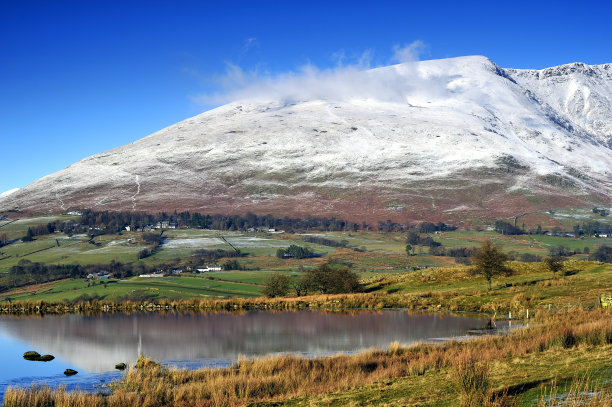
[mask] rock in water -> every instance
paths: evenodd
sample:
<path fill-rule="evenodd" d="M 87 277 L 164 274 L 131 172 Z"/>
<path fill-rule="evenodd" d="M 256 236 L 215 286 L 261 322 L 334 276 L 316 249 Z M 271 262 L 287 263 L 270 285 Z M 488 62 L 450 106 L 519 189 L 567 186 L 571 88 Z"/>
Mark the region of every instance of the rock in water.
<path fill-rule="evenodd" d="M 28 351 L 23 354 L 23 358 L 30 361 L 36 361 L 40 360 L 41 356 L 38 352 L 34 351 Z"/>

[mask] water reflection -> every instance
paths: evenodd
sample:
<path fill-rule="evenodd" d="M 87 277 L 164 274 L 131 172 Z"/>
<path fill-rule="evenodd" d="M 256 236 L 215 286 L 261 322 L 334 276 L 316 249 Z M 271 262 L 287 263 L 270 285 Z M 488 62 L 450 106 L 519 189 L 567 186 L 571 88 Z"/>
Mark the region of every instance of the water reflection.
<path fill-rule="evenodd" d="M 330 313 L 311 311 L 275 312 L 252 311 L 244 313 L 158 314 L 117 314 L 96 316 L 70 315 L 20 318 L 16 317 L 0 317 L 0 336 L 23 342 L 41 353 L 50 353 L 76 368 L 90 372 L 111 371 L 117 362 L 133 363 L 141 352 L 159 361 L 234 360 L 240 355 L 255 356 L 281 352 L 289 352 L 313 355 L 355 351 L 372 347 L 383 347 L 394 341 L 407 345 L 420 341 L 464 335 L 468 330 L 481 328 L 487 323 L 487 319 L 441 314 L 419 314 L 398 311 L 343 313 Z"/>

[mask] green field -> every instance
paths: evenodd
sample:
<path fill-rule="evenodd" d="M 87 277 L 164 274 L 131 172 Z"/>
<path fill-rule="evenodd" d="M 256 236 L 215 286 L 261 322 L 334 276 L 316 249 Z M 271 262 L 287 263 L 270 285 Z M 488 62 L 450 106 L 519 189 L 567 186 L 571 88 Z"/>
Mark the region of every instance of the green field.
<path fill-rule="evenodd" d="M 165 298 L 170 300 L 179 299 L 219 297 L 238 297 L 249 298 L 261 296 L 261 286 L 252 284 L 213 280 L 199 277 L 182 276 L 178 277 L 148 278 L 136 277 L 123 280 L 109 279 L 105 285 L 102 281 L 98 281 L 93 284 L 85 280 L 65 280 L 37 286 L 32 290 L 10 294 L 11 301 L 25 300 L 34 301 L 43 300 L 49 302 L 72 301 L 81 299 L 86 300 L 92 298 L 114 301 L 131 298 L 153 300 Z"/>
<path fill-rule="evenodd" d="M 141 241 L 142 233 L 124 231 L 118 234 L 106 234 L 91 239 L 84 234 L 72 236 L 58 233 L 36 237 L 33 242 L 23 242 L 17 238 L 25 235 L 28 227 L 44 224 L 57 220 L 79 220 L 74 216 L 50 216 L 19 220 L 10 223 L 6 220 L 0 222 L 0 233 L 6 233 L 12 242 L 0 249 L 0 285 L 10 269 L 22 260 L 51 264 L 100 265 L 100 271 L 112 261 L 135 265 L 139 263 L 153 268 L 173 262 L 179 269 L 198 250 L 240 250 L 244 256 L 236 259 L 246 271 L 210 273 L 193 279 L 198 283 L 206 281 L 205 285 L 176 284 L 173 278 L 166 278 L 161 282 L 131 280 L 108 284 L 108 288 L 68 286 L 65 282 L 48 284 L 52 292 L 40 291 L 28 294 L 33 299 L 72 300 L 83 295 L 96 296 L 111 299 L 121 298 L 136 290 L 147 290 L 144 294 L 140 291 L 135 293 L 153 298 L 185 298 L 202 296 L 223 297 L 250 297 L 259 295 L 268 272 L 280 272 L 298 276 L 301 270 L 315 267 L 328 261 L 346 264 L 362 275 L 363 279 L 382 278 L 411 271 L 415 268 L 456 266 L 458 262 L 452 257 L 430 255 L 428 247 L 416 246 L 412 256 L 406 256 L 406 233 L 382 233 L 369 231 L 347 232 L 314 232 L 299 234 L 276 234 L 196 229 L 172 229 L 164 231 L 165 242 L 150 256 L 140 260 L 137 255 L 145 246 Z M 527 253 L 545 257 L 551 247 L 562 246 L 582 252 L 587 248 L 591 253 L 603 244 L 612 245 L 611 238 L 580 238 L 539 235 L 504 236 L 491 231 L 459 230 L 430 235 L 445 249 L 480 246 L 484 240 L 490 239 L 506 252 Z M 308 247 L 320 257 L 300 260 L 276 258 L 276 251 L 292 244 Z M 347 242 L 345 248 L 332 247 L 303 241 L 310 236 L 320 237 L 338 242 Z M 585 211 L 578 215 L 594 219 L 599 216 Z M 574 255 L 574 260 L 585 260 L 589 255 Z M 13 292 L 5 293 L 0 297 L 15 296 Z M 222 264 L 231 259 L 219 259 L 217 263 Z M 190 277 L 181 277 L 179 281 L 188 281 Z M 570 219 L 568 214 L 562 214 L 563 219 Z"/>
<path fill-rule="evenodd" d="M 411 266 L 441 266 L 455 264 L 452 259 L 429 256 L 428 247 L 416 246 L 415 255 L 405 259 L 405 233 L 355 232 L 334 232 L 301 234 L 269 234 L 193 229 L 177 229 L 164 231 L 165 242 L 153 255 L 142 260 L 143 264 L 156 265 L 190 257 L 196 250 L 233 249 L 227 242 L 248 256 L 241 260 L 250 266 L 265 269 L 290 271 L 311 263 L 296 261 L 275 261 L 276 250 L 294 244 L 308 247 L 325 258 L 333 257 L 341 249 L 343 257 L 350 257 L 355 267 L 369 271 L 390 271 L 404 268 L 401 264 Z M 91 243 L 86 235 L 67 236 L 62 233 L 36 237 L 35 241 L 26 243 L 19 240 L 0 249 L 0 273 L 9 269 L 23 259 L 50 264 L 106 264 L 113 260 L 124 263 L 138 262 L 138 253 L 146 246 L 138 244 L 139 232 L 122 232 L 122 234 L 97 236 Z M 601 244 L 612 244 L 612 238 L 574 238 L 539 235 L 504 236 L 491 231 L 472 231 L 459 230 L 432 235 L 444 248 L 477 247 L 486 239 L 490 239 L 508 252 L 529 253 L 541 256 L 547 255 L 549 247 L 565 246 L 572 250 L 578 249 L 582 252 L 586 246 L 592 252 Z M 0 229 L 12 239 L 25 235 L 26 227 L 57 219 L 52 217 L 16 221 Z M 347 241 L 350 255 L 345 254 L 347 250 L 305 242 L 305 236 L 318 236 L 337 241 Z"/>

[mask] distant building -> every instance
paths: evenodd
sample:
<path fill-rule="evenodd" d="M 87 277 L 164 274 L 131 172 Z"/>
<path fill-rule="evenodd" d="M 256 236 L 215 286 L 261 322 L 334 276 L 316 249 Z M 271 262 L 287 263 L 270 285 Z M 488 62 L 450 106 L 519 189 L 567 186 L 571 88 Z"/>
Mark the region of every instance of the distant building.
<path fill-rule="evenodd" d="M 110 278 L 110 276 L 108 272 L 103 270 L 95 273 L 91 273 L 87 275 L 87 279 L 94 280 L 105 280 Z"/>
<path fill-rule="evenodd" d="M 162 222 L 158 222 L 154 227 L 156 229 L 175 229 L 177 228 L 177 224 L 176 223 L 172 223 L 168 221 L 160 221 Z"/>
<path fill-rule="evenodd" d="M 199 273 L 205 272 L 220 271 L 222 270 L 222 267 L 219 265 L 206 265 L 208 266 L 203 266 L 196 268 L 196 271 Z"/>
<path fill-rule="evenodd" d="M 151 274 L 143 274 L 139 275 L 139 277 L 146 278 L 159 278 L 164 277 L 164 274 L 162 273 L 153 273 Z"/>

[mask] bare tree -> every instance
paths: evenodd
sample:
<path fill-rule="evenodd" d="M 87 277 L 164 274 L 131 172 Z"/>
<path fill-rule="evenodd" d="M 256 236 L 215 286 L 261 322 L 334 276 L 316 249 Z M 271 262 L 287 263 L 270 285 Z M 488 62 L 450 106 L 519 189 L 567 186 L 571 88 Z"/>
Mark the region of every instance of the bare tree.
<path fill-rule="evenodd" d="M 474 274 L 481 275 L 487 279 L 489 291 L 491 288 L 491 281 L 494 276 L 501 275 L 512 275 L 512 269 L 508 268 L 505 264 L 508 259 L 507 255 L 503 253 L 500 249 L 489 240 L 486 240 L 478 251 L 472 256 L 472 262 L 474 266 L 472 270 Z"/>

